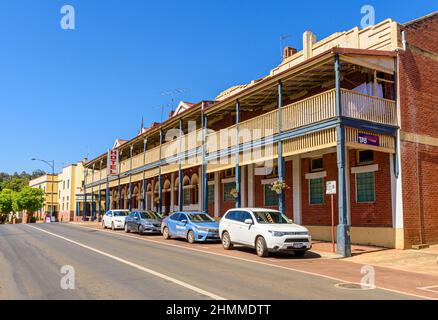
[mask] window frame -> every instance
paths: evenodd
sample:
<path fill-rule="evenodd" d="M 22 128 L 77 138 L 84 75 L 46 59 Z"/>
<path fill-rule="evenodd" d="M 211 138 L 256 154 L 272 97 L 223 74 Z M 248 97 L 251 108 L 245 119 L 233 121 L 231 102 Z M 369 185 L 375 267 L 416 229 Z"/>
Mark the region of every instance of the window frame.
<path fill-rule="evenodd" d="M 324 159 L 325 158 L 321 157 L 310 158 L 310 172 L 319 172 L 324 171 Z M 319 168 L 317 168 L 315 169 L 313 165 L 315 161 L 320 160 L 321 160 L 322 164 L 323 165 Z"/>
<path fill-rule="evenodd" d="M 271 185 L 269 184 L 263 184 L 263 203 L 265 207 L 269 207 L 278 206 L 278 196 L 275 191 L 269 190 L 275 195 L 276 195 L 277 200 L 275 204 L 267 204 L 266 201 L 266 188 L 270 188 Z"/>
<path fill-rule="evenodd" d="M 374 164 L 375 162 L 374 157 L 375 159 L 375 154 L 373 150 L 365 149 L 361 150 L 357 150 L 356 155 L 356 161 L 358 166 L 364 166 Z M 360 161 L 360 154 L 363 152 L 372 152 L 373 156 L 372 160 L 364 161 Z"/>
<path fill-rule="evenodd" d="M 228 185 L 234 185 L 230 189 L 235 188 L 235 182 L 224 182 L 226 183 L 222 183 L 223 195 L 223 202 L 235 202 L 235 199 L 231 194 L 229 199 L 226 198 L 225 186 Z"/>
<path fill-rule="evenodd" d="M 377 197 L 376 193 L 375 172 L 373 171 L 369 171 L 365 172 L 361 172 L 355 173 L 355 187 L 356 203 L 359 204 L 372 204 L 376 203 Z M 359 201 L 358 184 L 358 175 L 362 175 L 360 174 L 372 174 L 373 180 L 373 193 L 374 197 L 373 201 Z"/>
<path fill-rule="evenodd" d="M 230 178 L 235 177 L 235 168 L 233 167 L 234 168 L 229 168 L 224 171 L 224 177 L 226 178 Z"/>
<path fill-rule="evenodd" d="M 208 203 L 214 203 L 215 199 L 215 189 L 216 189 L 214 184 L 207 184 L 207 193 Z M 210 195 L 211 190 L 210 189 L 214 190 L 212 192 L 212 198 L 210 198 L 211 194 Z"/>
<path fill-rule="evenodd" d="M 312 178 L 308 179 L 308 200 L 309 205 L 314 206 L 320 205 L 324 205 L 325 203 L 325 199 L 324 194 L 325 196 L 324 181 L 324 177 L 321 177 L 317 178 Z M 318 203 L 312 203 L 311 188 L 311 181 L 313 180 L 321 180 L 322 182 L 322 202 Z"/>

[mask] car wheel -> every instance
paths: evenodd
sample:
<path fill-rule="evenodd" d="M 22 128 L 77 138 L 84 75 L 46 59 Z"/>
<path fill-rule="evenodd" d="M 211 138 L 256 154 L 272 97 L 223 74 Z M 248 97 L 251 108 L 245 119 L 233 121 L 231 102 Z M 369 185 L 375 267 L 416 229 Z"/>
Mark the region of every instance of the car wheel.
<path fill-rule="evenodd" d="M 169 238 L 170 240 L 170 236 L 169 231 L 167 227 L 164 227 L 163 231 L 163 235 L 164 239 L 168 240 Z"/>
<path fill-rule="evenodd" d="M 303 257 L 305 255 L 306 251 L 294 251 L 294 255 L 297 257 Z"/>
<path fill-rule="evenodd" d="M 192 244 L 195 243 L 195 236 L 193 231 L 191 229 L 187 234 L 187 241 Z"/>
<path fill-rule="evenodd" d="M 267 257 L 269 254 L 266 243 L 265 239 L 261 236 L 259 236 L 256 240 L 256 251 L 258 256 L 263 257 Z"/>
<path fill-rule="evenodd" d="M 115 226 L 113 222 L 111 224 L 111 228 L 114 232 L 115 229 Z"/>
<path fill-rule="evenodd" d="M 233 247 L 233 245 L 231 241 L 230 236 L 228 232 L 224 232 L 222 236 L 222 244 L 224 249 L 227 250 L 231 250 Z"/>
<path fill-rule="evenodd" d="M 143 235 L 144 231 L 144 228 L 141 224 L 138 228 L 138 231 L 139 235 Z"/>
<path fill-rule="evenodd" d="M 130 231 L 127 224 L 125 224 L 125 228 L 124 228 L 126 233 L 129 233 Z"/>

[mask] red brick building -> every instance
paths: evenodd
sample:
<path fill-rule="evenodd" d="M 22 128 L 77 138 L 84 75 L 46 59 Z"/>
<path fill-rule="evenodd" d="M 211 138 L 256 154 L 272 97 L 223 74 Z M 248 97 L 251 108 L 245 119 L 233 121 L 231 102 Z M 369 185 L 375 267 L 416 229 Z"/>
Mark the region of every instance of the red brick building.
<path fill-rule="evenodd" d="M 103 154 L 86 164 L 86 192 L 88 201 L 100 201 L 98 208 L 154 209 L 167 214 L 179 210 L 204 210 L 217 217 L 234 207 L 262 207 L 277 208 L 295 221 L 309 227 L 314 239 L 331 240 L 331 196 L 326 194 L 326 182 L 337 181 L 337 192 L 334 197 L 335 219 L 339 253 L 348 255 L 348 242 L 409 249 L 412 245 L 438 243 L 438 213 L 433 209 L 438 202 L 438 183 L 433 177 L 438 168 L 438 136 L 437 115 L 438 87 L 434 81 L 438 72 L 438 13 L 404 24 L 400 24 L 389 19 L 366 29 L 353 28 L 318 41 L 311 31 L 304 32 L 302 51 L 286 48 L 283 62 L 261 79 L 226 90 L 213 100 L 193 104 L 184 102 L 164 123 L 154 125 L 119 147 L 119 175 L 107 175 L 107 154 Z M 288 186 L 278 194 L 270 188 L 272 183 L 283 182 Z M 101 216 L 103 210 L 79 213 L 85 216 Z"/>
<path fill-rule="evenodd" d="M 402 203 L 405 245 L 409 248 L 412 244 L 433 243 L 438 243 L 438 183 L 435 177 L 438 171 L 438 80 L 438 14 L 436 12 L 425 17 L 404 24 L 401 29 L 406 33 L 406 50 L 401 50 L 398 55 L 399 85 L 400 97 L 399 101 L 400 115 L 400 140 L 402 187 Z"/>

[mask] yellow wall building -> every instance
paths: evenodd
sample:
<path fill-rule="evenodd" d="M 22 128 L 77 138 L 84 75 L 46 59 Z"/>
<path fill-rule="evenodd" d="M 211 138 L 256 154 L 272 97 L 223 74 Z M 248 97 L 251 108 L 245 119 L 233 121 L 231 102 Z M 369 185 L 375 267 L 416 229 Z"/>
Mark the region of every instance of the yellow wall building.
<path fill-rule="evenodd" d="M 44 194 L 44 203 L 42 208 L 33 214 L 38 218 L 44 218 L 45 214 L 50 214 L 53 206 L 53 212 L 55 216 L 58 212 L 59 208 L 58 203 L 58 176 L 56 175 L 47 174 L 32 180 L 29 182 L 29 186 L 33 188 L 38 188 L 43 190 Z"/>
<path fill-rule="evenodd" d="M 76 211 L 78 207 L 83 200 L 83 195 L 84 167 L 82 162 L 77 162 L 79 163 L 69 165 L 63 168 L 61 173 L 58 174 L 58 190 L 59 208 L 58 221 L 69 221 L 73 220 Z"/>

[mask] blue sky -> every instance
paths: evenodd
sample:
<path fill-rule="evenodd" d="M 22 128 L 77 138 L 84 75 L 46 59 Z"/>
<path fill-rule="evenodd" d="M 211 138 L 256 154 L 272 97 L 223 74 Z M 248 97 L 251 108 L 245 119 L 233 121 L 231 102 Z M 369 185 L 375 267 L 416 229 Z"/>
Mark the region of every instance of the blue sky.
<path fill-rule="evenodd" d="M 86 157 L 93 158 L 110 147 L 116 138 L 132 138 L 139 129 L 142 115 L 146 125 L 161 118 L 161 106 L 171 104 L 171 97 L 162 93 L 182 88 L 186 91 L 175 96 L 175 100 L 197 101 L 214 98 L 219 92 L 235 84 L 246 83 L 267 74 L 280 60 L 280 35 L 292 35 L 283 43 L 300 49 L 304 30 L 312 30 L 320 39 L 337 31 L 343 31 L 359 25 L 362 17 L 360 10 L 363 5 L 370 4 L 375 8 L 377 22 L 389 17 L 400 22 L 409 21 L 438 9 L 434 1 L 351 1 L 303 1 L 281 0 L 198 1 L 74 0 L 0 0 L 0 107 L 2 144 L 0 162 L 0 171 L 12 172 L 25 170 L 48 169 L 44 164 L 30 161 L 32 157 L 55 159 L 58 170 L 63 166 Z M 66 4 L 73 5 L 76 11 L 76 30 L 63 30 L 60 26 L 61 15 L 60 8 Z"/>

